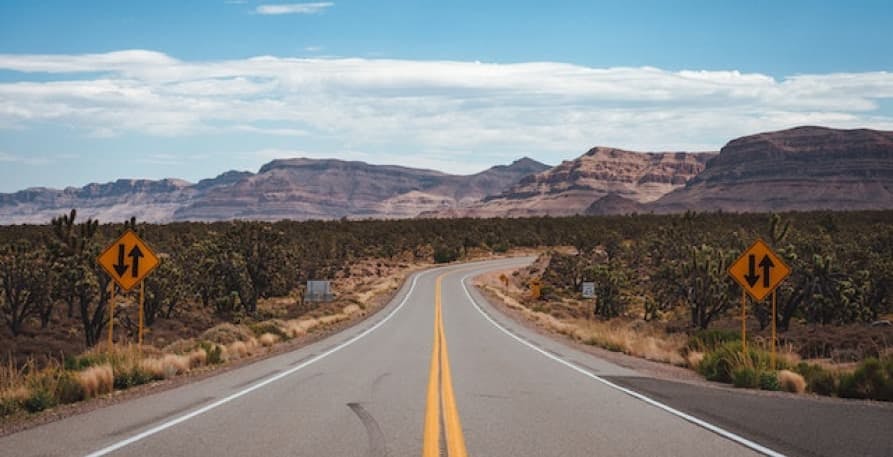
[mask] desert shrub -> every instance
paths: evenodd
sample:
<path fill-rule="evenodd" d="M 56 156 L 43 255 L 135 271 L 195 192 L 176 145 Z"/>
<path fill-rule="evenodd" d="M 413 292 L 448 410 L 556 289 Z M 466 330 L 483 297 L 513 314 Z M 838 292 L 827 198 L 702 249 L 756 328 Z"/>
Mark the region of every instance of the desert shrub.
<path fill-rule="evenodd" d="M 52 392 L 47 387 L 39 387 L 41 388 L 32 389 L 30 396 L 25 401 L 23 405 L 26 410 L 31 413 L 39 412 L 51 408 L 57 404 Z"/>
<path fill-rule="evenodd" d="M 204 351 L 206 355 L 206 363 L 209 365 L 214 365 L 222 363 L 224 361 L 223 354 L 223 349 L 220 345 L 212 343 L 205 341 L 199 342 L 200 349 Z"/>
<path fill-rule="evenodd" d="M 114 376 L 112 366 L 108 364 L 92 366 L 78 373 L 77 374 L 77 380 L 80 384 L 86 398 L 92 398 L 102 394 L 109 393 L 113 390 L 114 384 Z"/>
<path fill-rule="evenodd" d="M 841 397 L 848 398 L 874 399 L 888 401 L 893 401 L 893 378 L 881 361 L 875 358 L 869 358 L 860 363 L 853 373 L 846 373 L 841 376 L 838 392 Z"/>
<path fill-rule="evenodd" d="M 773 391 L 777 391 L 782 389 L 779 382 L 777 373 L 773 371 L 761 371 L 758 377 L 759 379 L 758 383 L 760 389 L 764 390 Z"/>
<path fill-rule="evenodd" d="M 183 339 L 177 340 L 169 344 L 162 349 L 162 352 L 166 353 L 181 354 L 188 353 L 196 349 L 199 345 L 195 340 L 190 338 L 191 339 Z"/>
<path fill-rule="evenodd" d="M 269 347 L 273 346 L 277 342 L 278 342 L 280 337 L 278 335 L 271 333 L 265 333 L 259 337 L 259 341 L 261 345 L 265 347 Z"/>
<path fill-rule="evenodd" d="M 76 374 L 68 370 L 64 370 L 59 372 L 56 383 L 54 395 L 57 401 L 61 404 L 66 404 L 78 402 L 85 398 L 85 392 L 78 380 Z"/>
<path fill-rule="evenodd" d="M 507 243 L 503 242 L 496 242 L 491 246 L 491 250 L 495 253 L 504 253 L 508 251 L 509 247 Z"/>
<path fill-rule="evenodd" d="M 203 348 L 198 348 L 186 354 L 188 358 L 189 364 L 190 369 L 199 367 L 204 366 L 207 362 L 208 357 L 206 352 Z"/>
<path fill-rule="evenodd" d="M 740 332 L 732 330 L 715 329 L 699 330 L 690 336 L 686 347 L 691 351 L 706 352 L 715 350 L 719 346 L 728 342 L 735 342 L 741 340 Z"/>
<path fill-rule="evenodd" d="M 287 330 L 287 323 L 277 319 L 273 319 L 252 324 L 248 327 L 253 331 L 254 335 L 259 337 L 265 334 L 271 334 L 275 335 L 281 339 L 285 340 L 290 339 Z"/>
<path fill-rule="evenodd" d="M 115 367 L 114 372 L 114 388 L 121 390 L 151 382 L 154 378 L 153 374 L 139 363 L 135 363 L 131 365 Z"/>
<path fill-rule="evenodd" d="M 63 367 L 67 370 L 80 371 L 89 367 L 100 364 L 103 362 L 102 358 L 93 353 L 88 353 L 77 356 L 66 356 L 63 362 Z"/>
<path fill-rule="evenodd" d="M 818 395 L 831 396 L 836 394 L 838 389 L 837 385 L 838 381 L 837 377 L 830 371 L 819 365 L 802 362 L 796 366 L 795 371 L 804 377 L 809 391 Z"/>
<path fill-rule="evenodd" d="M 239 326 L 228 323 L 224 323 L 216 326 L 206 331 L 201 335 L 201 339 L 207 341 L 221 345 L 228 345 L 237 341 L 245 341 L 251 338 L 252 334 L 250 330 L 243 326 Z"/>
<path fill-rule="evenodd" d="M 766 371 L 770 366 L 770 356 L 768 352 L 751 346 L 748 347 L 747 356 L 743 355 L 741 343 L 732 341 L 721 344 L 714 350 L 706 353 L 698 368 L 699 372 L 705 376 L 708 380 L 726 383 L 731 383 L 733 379 L 733 372 L 738 367 L 744 366 L 752 368 L 757 372 Z M 779 368 L 785 368 L 783 361 L 779 360 Z"/>
<path fill-rule="evenodd" d="M 782 370 L 778 372 L 778 381 L 780 389 L 787 392 L 796 393 L 801 393 L 805 392 L 807 384 L 805 378 L 796 372 L 788 370 Z"/>
<path fill-rule="evenodd" d="M 10 397 L 4 396 L 0 396 L 0 418 L 11 415 L 20 410 L 22 405 L 20 400 Z"/>
<path fill-rule="evenodd" d="M 458 248 L 451 247 L 443 245 L 439 245 L 434 248 L 433 258 L 435 263 L 448 263 L 457 260 L 459 257 L 460 253 Z"/>
<path fill-rule="evenodd" d="M 759 381 L 757 372 L 751 367 L 742 365 L 734 368 L 731 373 L 732 383 L 735 387 L 742 388 L 753 388 L 758 386 L 758 381 Z"/>

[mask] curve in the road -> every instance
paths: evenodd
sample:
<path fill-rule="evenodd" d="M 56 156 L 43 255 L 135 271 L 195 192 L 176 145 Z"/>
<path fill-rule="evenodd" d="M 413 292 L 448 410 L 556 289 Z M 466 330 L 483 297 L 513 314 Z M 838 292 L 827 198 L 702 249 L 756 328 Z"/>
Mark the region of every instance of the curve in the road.
<path fill-rule="evenodd" d="M 720 427 L 671 407 L 642 394 L 618 385 L 574 364 L 552 354 L 530 343 L 507 329 L 498 323 L 486 313 L 472 296 L 468 289 L 467 280 L 474 274 L 464 275 L 460 282 L 466 296 L 478 312 L 491 324 L 499 330 L 524 346 L 574 371 L 662 410 L 744 446 L 758 452 L 771 457 L 785 457 L 783 454 Z"/>

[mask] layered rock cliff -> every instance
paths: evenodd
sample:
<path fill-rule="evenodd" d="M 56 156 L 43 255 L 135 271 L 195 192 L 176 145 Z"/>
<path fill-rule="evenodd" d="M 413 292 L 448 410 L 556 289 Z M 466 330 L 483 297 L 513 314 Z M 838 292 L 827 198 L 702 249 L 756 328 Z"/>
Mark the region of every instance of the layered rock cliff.
<path fill-rule="evenodd" d="M 808 126 L 744 137 L 730 141 L 702 172 L 684 186 L 668 194 L 648 206 L 650 210 L 663 213 L 689 210 L 708 211 L 762 212 L 777 211 L 889 209 L 893 207 L 893 132 L 863 129 L 845 130 Z"/>

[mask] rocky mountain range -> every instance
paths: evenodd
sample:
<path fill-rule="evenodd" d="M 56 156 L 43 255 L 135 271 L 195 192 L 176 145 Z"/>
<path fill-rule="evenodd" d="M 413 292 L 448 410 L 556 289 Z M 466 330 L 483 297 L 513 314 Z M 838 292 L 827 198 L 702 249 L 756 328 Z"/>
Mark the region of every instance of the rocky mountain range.
<path fill-rule="evenodd" d="M 476 204 L 449 210 L 445 214 L 452 216 L 493 217 L 503 216 L 516 217 L 544 215 L 565 216 L 584 213 L 596 201 L 609 195 L 618 196 L 635 203 L 646 203 L 654 201 L 666 194 L 681 187 L 704 169 L 706 163 L 716 153 L 687 153 L 683 152 L 655 153 L 634 152 L 605 147 L 595 147 L 575 160 L 565 161 L 552 169 L 526 177 L 513 186 L 498 194 L 486 197 Z"/>
<path fill-rule="evenodd" d="M 134 215 L 145 222 L 165 222 L 185 220 L 206 221 L 237 219 L 269 220 L 290 219 L 381 218 L 412 218 L 421 213 L 448 209 L 473 203 L 488 195 L 500 192 L 525 176 L 548 170 L 548 166 L 528 158 L 520 159 L 509 165 L 497 166 L 476 174 L 464 176 L 411 168 L 334 160 L 299 159 L 273 160 L 256 173 L 233 171 L 193 184 L 177 179 L 151 180 L 120 179 L 114 182 L 61 189 L 33 188 L 10 194 L 0 194 L 0 223 L 47 223 L 51 218 L 75 208 L 85 217 L 93 217 L 103 221 L 123 221 Z"/>
<path fill-rule="evenodd" d="M 233 171 L 193 184 L 178 179 L 150 180 L 121 179 L 114 182 L 63 189 L 33 188 L 0 196 L 0 224 L 45 223 L 53 217 L 76 207 L 82 215 L 106 221 L 121 221 L 133 215 L 146 222 L 164 222 L 184 220 L 207 221 L 238 219 L 276 220 L 293 219 L 452 217 L 517 217 L 546 215 L 656 213 L 723 210 L 737 212 L 830 209 L 893 209 L 893 132 L 862 129 L 840 130 L 821 127 L 800 127 L 782 131 L 763 133 L 732 140 L 717 153 L 644 153 L 597 146 L 578 158 L 551 167 L 527 158 L 472 175 L 462 176 L 421 169 L 335 160 L 296 159 L 274 160 L 256 172 Z"/>

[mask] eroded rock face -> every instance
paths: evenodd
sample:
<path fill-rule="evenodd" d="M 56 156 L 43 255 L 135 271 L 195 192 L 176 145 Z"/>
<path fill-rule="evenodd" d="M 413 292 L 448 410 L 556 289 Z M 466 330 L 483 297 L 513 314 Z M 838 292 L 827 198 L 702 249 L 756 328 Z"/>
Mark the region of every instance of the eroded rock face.
<path fill-rule="evenodd" d="M 688 210 L 713 211 L 759 212 L 821 209 L 838 210 L 883 209 L 893 208 L 893 132 L 862 129 L 842 130 L 819 127 L 800 127 L 782 131 L 763 133 L 733 140 L 723 147 L 719 155 L 708 163 L 706 169 L 684 187 L 666 195 L 648 207 L 655 212 L 676 212 Z"/>
<path fill-rule="evenodd" d="M 11 194 L 0 194 L 0 223 L 46 223 L 51 219 L 76 207 L 83 217 L 93 217 L 104 221 L 123 221 L 134 215 L 145 222 L 167 222 L 177 220 L 210 221 L 236 219 L 271 220 L 288 219 L 379 218 L 405 218 L 418 216 L 419 212 L 453 208 L 478 201 L 486 195 L 500 192 L 526 175 L 548 169 L 547 165 L 525 158 L 508 165 L 494 167 L 477 174 L 465 176 L 451 175 L 435 171 L 334 160 L 295 159 L 277 160 L 264 165 L 257 173 L 231 171 L 195 184 L 177 180 L 123 180 L 62 190 L 35 188 Z"/>
<path fill-rule="evenodd" d="M 550 170 L 527 177 L 504 192 L 484 199 L 481 203 L 462 210 L 450 212 L 448 216 L 463 215 L 477 217 L 509 216 L 514 217 L 545 215 L 560 216 L 582 214 L 596 201 L 610 194 L 637 203 L 645 203 L 653 201 L 675 189 L 682 187 L 686 182 L 703 170 L 706 162 L 716 154 L 675 152 L 669 153 L 642 153 L 604 147 L 596 147 L 577 159 L 564 162 Z"/>
<path fill-rule="evenodd" d="M 547 165 L 525 158 L 506 166 L 497 166 L 477 174 L 465 176 L 451 175 L 436 171 L 335 160 L 290 159 L 274 161 L 262 167 L 258 174 L 241 180 L 230 186 L 209 192 L 175 214 L 177 220 L 257 219 L 262 220 L 295 219 L 372 218 L 410 218 L 426 211 L 444 210 L 477 201 L 489 194 L 501 191 L 525 175 L 547 169 Z"/>

